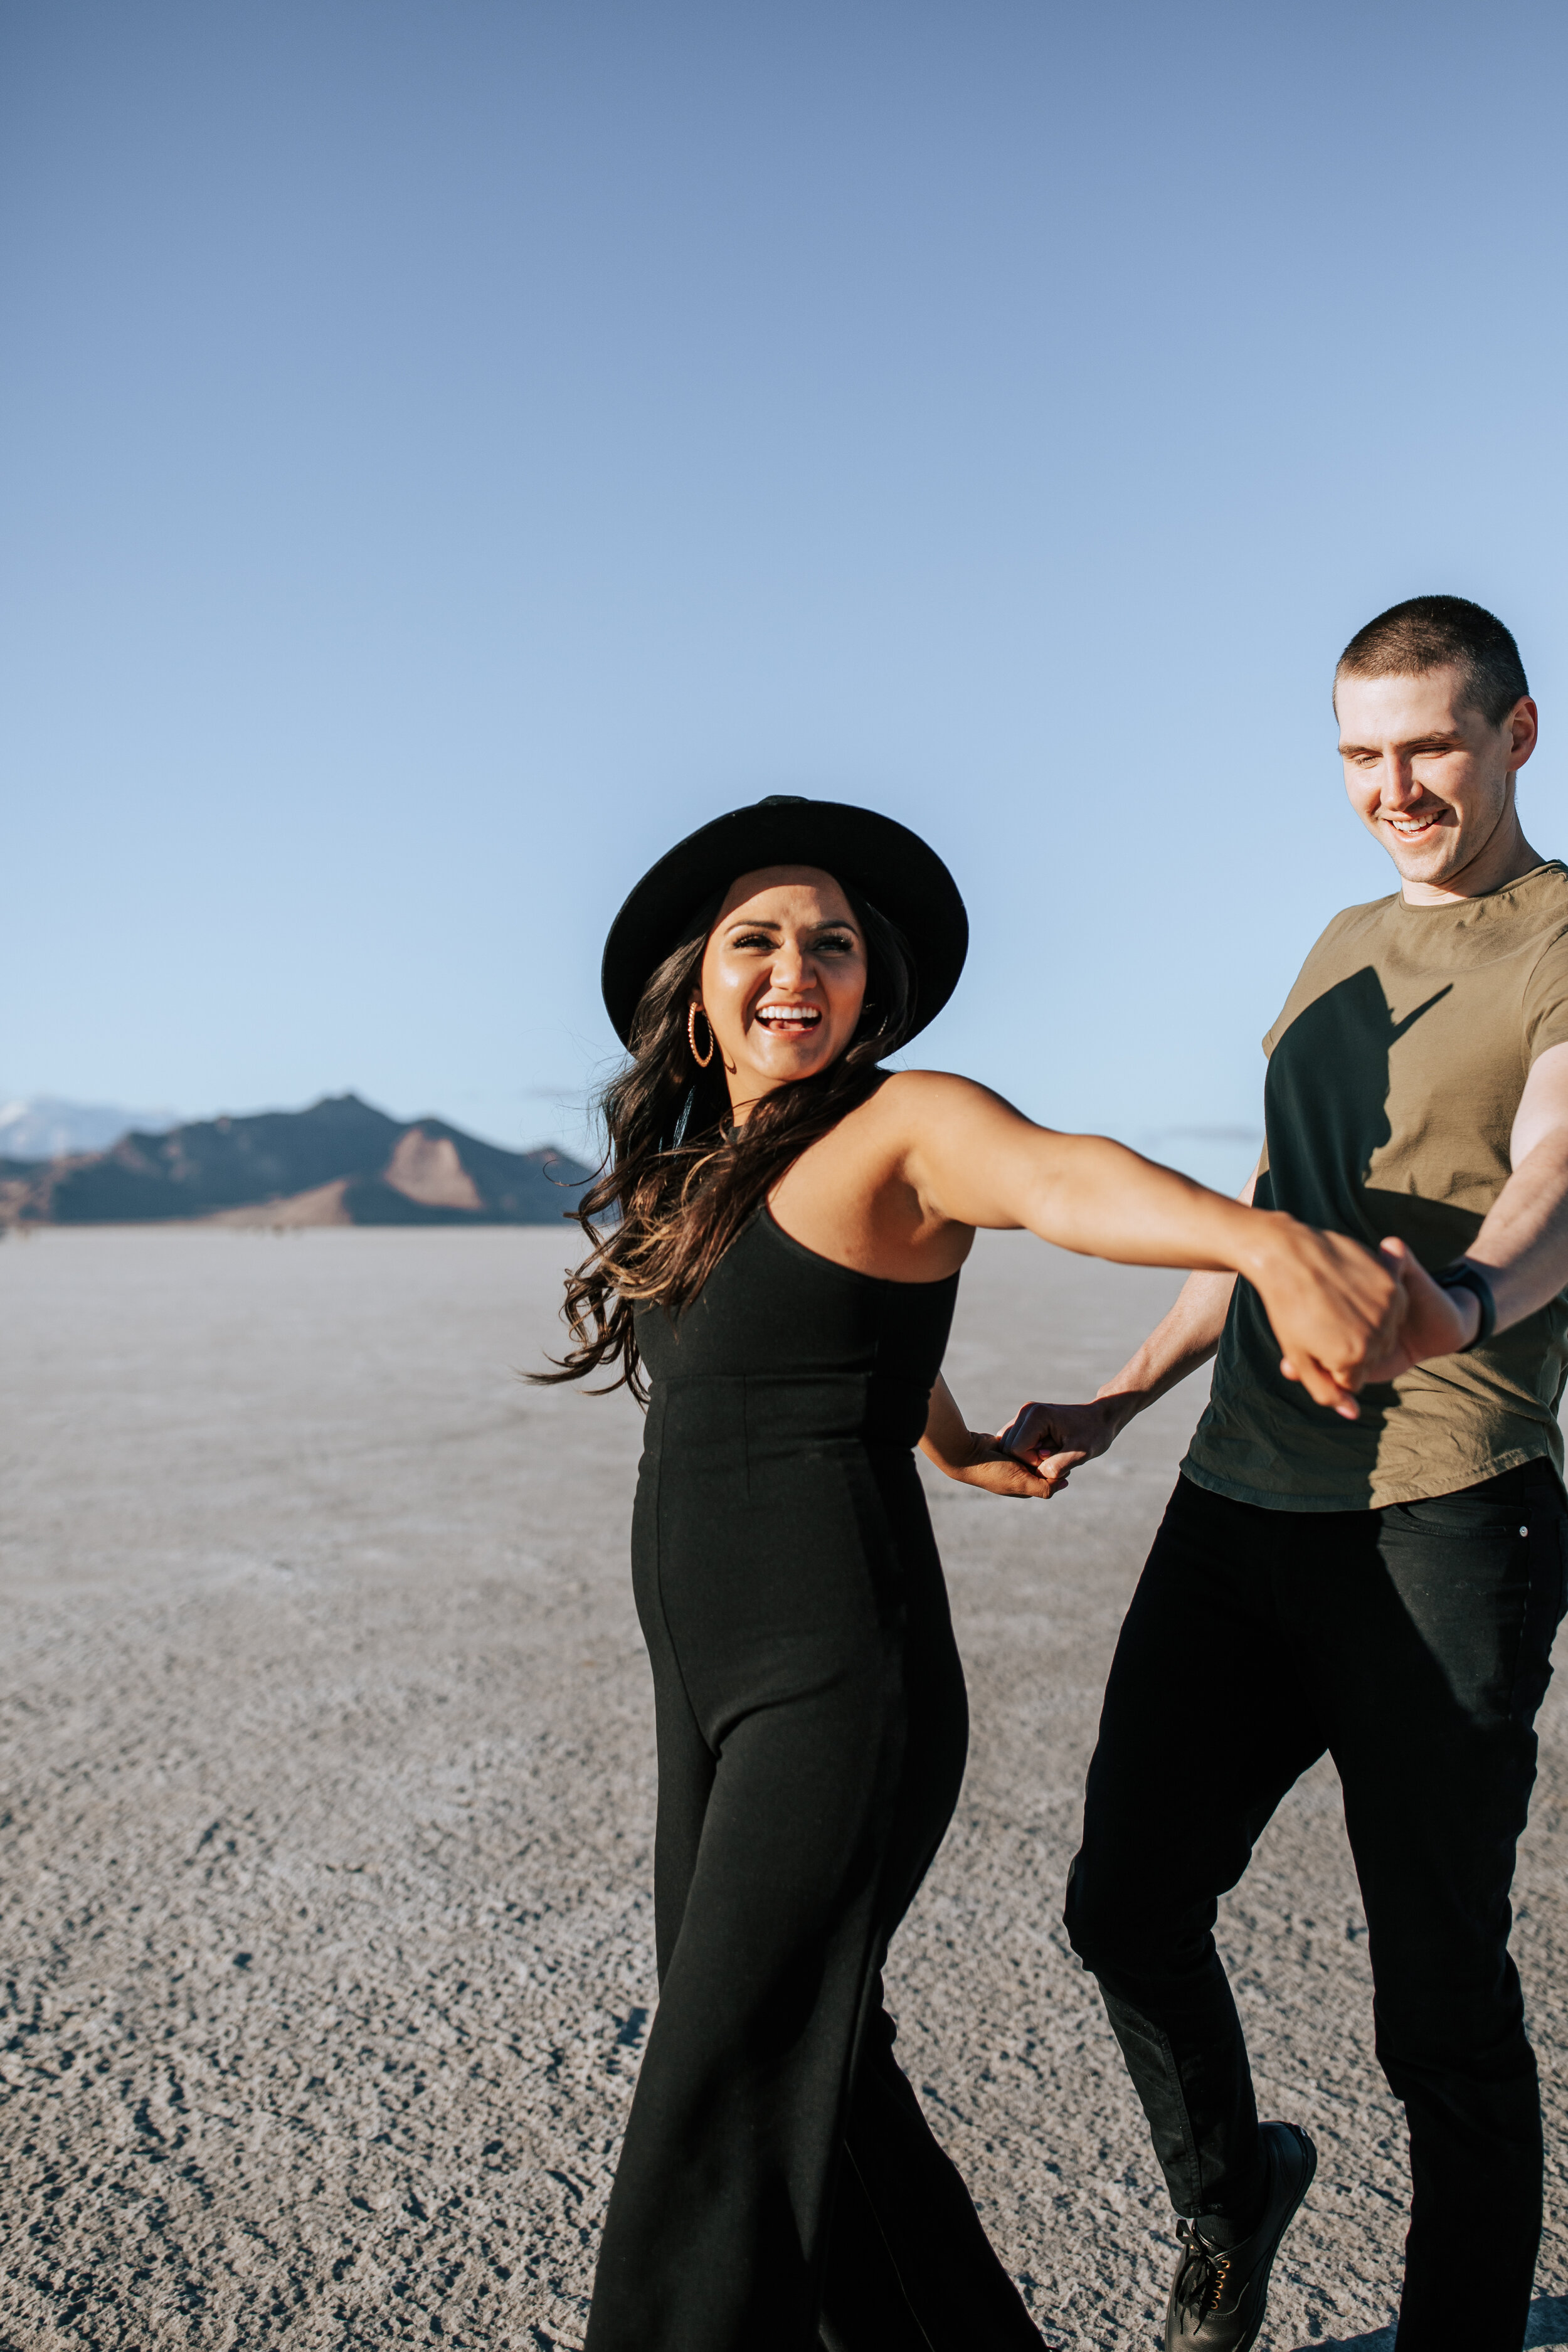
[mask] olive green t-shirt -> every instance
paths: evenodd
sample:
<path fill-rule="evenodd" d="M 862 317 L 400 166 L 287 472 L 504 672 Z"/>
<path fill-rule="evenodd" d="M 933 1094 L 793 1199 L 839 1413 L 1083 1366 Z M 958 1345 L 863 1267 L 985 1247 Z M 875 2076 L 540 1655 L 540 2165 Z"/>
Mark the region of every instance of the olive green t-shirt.
<path fill-rule="evenodd" d="M 1256 1201 L 1368 1244 L 1398 1234 L 1429 1270 L 1464 1254 L 1510 1172 L 1510 1129 L 1532 1061 L 1568 1037 L 1568 868 L 1553 859 L 1499 891 L 1438 907 L 1408 906 L 1399 895 L 1341 912 L 1314 947 L 1267 1038 L 1266 1148 Z M 1564 1464 L 1556 1411 L 1568 1369 L 1568 1293 L 1474 1351 L 1443 1357 L 1363 1393 L 1361 1420 L 1347 1423 L 1279 1374 L 1279 1351 L 1254 1289 L 1238 1280 L 1219 1349 L 1210 1400 L 1182 1469 L 1197 1485 L 1241 1501 L 1299 1511 L 1375 1507 L 1448 1493 L 1537 1457 Z"/>

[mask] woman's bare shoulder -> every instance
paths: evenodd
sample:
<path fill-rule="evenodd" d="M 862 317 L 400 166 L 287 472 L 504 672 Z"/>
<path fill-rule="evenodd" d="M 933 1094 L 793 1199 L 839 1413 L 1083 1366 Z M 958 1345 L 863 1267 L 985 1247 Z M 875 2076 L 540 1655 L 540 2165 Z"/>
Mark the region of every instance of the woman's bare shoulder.
<path fill-rule="evenodd" d="M 910 1069 L 889 1073 L 868 1108 L 881 1107 L 884 1116 L 896 1119 L 920 1120 L 927 1117 L 998 1107 L 1015 1116 L 1023 1116 L 993 1089 L 960 1074 L 931 1069 Z"/>

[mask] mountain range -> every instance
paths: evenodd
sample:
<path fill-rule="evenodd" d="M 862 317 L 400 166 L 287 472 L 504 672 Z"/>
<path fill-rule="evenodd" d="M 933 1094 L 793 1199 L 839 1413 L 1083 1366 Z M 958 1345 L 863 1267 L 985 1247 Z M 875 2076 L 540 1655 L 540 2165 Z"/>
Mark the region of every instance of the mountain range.
<path fill-rule="evenodd" d="M 184 1123 L 162 1133 L 134 1129 L 105 1150 L 42 1159 L 0 1158 L 0 1223 L 94 1223 L 175 1220 L 263 1226 L 530 1224 L 553 1223 L 570 1213 L 591 1171 L 550 1147 L 521 1154 L 485 1143 L 433 1117 L 401 1123 L 350 1094 L 324 1098 L 305 1109 Z"/>

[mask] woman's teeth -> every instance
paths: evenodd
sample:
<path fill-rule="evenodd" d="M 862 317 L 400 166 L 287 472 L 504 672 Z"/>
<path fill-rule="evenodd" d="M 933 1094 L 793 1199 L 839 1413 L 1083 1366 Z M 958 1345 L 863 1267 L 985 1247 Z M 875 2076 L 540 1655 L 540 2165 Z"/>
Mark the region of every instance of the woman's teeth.
<path fill-rule="evenodd" d="M 762 1024 L 771 1027 L 812 1027 L 819 1024 L 822 1016 L 818 1009 L 807 1006 L 765 1005 L 758 1009 L 756 1018 Z"/>

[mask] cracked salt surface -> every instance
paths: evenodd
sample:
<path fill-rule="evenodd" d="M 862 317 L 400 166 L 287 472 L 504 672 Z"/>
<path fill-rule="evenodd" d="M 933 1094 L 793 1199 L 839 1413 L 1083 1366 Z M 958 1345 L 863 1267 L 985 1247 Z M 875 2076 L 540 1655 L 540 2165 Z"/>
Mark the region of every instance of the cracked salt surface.
<path fill-rule="evenodd" d="M 247 1234 L 127 1229 L 49 1233 L 0 1248 L 0 1417 L 6 1496 L 1 1589 L 8 1639 L 0 1691 L 0 2066 L 6 2137 L 0 2196 L 0 2348 L 311 2352 L 412 2344 L 534 2351 L 579 2344 L 597 2230 L 651 2010 L 651 1704 L 625 1565 L 639 1421 L 626 1401 L 524 1390 L 514 1373 L 551 1343 L 563 1237 L 540 1231 Z M 1004 1504 L 930 1481 L 974 1709 L 971 1769 L 953 1832 L 891 1958 L 903 2058 L 1052 2340 L 1106 2348 L 1149 2345 L 1172 2262 L 1169 2214 L 1094 1990 L 1067 1951 L 1058 1914 L 1100 1694 L 1118 1622 L 1199 1400 L 1170 1398 L 1050 1507 Z M 1285 1805 L 1221 1922 L 1266 2106 L 1310 2126 L 1322 2164 L 1278 2272 L 1267 2341 L 1276 2347 L 1388 2347 L 1405 2197 L 1402 2126 L 1373 2062 L 1365 1937 L 1331 1772 L 1320 1768 Z M 1089 1394 L 1168 1299 L 1173 1278 L 1087 1265 L 1004 1236 L 983 1237 L 964 1280 L 949 1373 L 973 1419 L 999 1423 L 1026 1393 Z M 1549 2216 L 1530 2341 L 1568 2346 L 1568 2204 L 1562 2152 L 1568 1939 L 1568 1727 L 1557 1695 L 1543 1718 L 1542 1775 L 1519 1878 L 1516 1936 L 1549 2104 Z"/>

